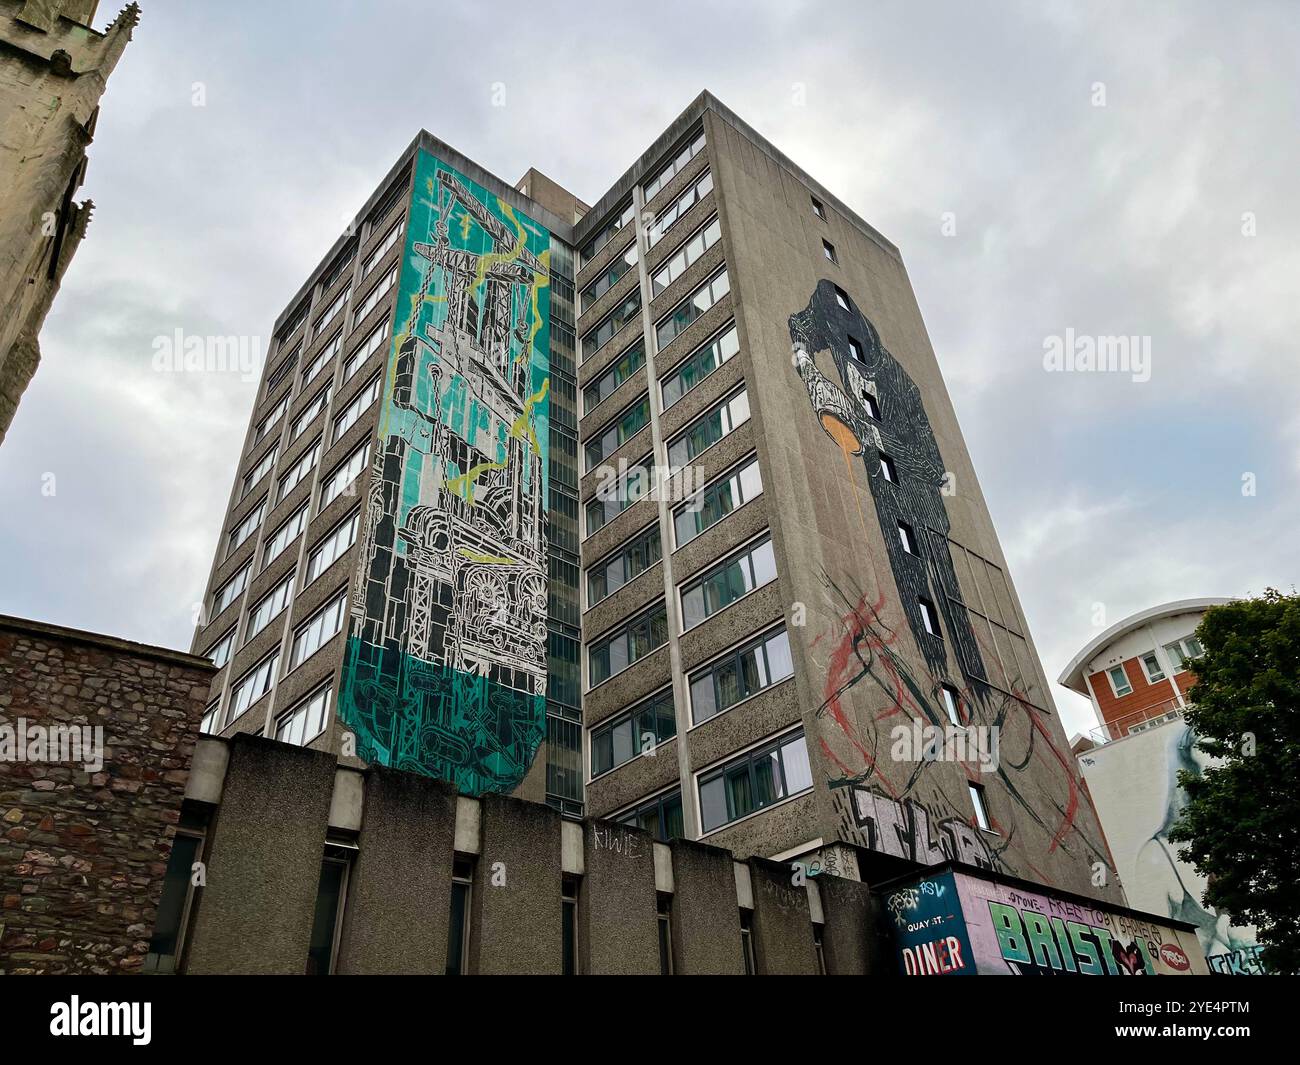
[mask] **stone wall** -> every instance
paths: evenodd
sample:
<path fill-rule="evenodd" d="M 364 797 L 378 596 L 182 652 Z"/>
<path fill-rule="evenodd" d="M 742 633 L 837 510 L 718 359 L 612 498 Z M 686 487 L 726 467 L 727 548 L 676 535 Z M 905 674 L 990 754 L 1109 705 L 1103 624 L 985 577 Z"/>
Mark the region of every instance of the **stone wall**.
<path fill-rule="evenodd" d="M 0 616 L 0 973 L 107 973 L 137 971 L 146 953 L 212 671 L 208 661 L 126 641 Z M 77 726 L 81 749 L 66 744 L 59 762 L 47 740 L 59 726 Z M 96 748 L 94 729 L 102 729 L 103 749 Z"/>

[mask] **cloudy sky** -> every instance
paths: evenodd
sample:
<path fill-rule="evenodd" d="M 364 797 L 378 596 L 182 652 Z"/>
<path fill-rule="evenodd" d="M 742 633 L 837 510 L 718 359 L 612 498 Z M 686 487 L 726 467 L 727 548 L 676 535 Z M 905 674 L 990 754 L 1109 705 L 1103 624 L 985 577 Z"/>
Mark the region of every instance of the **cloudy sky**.
<path fill-rule="evenodd" d="M 779 3 L 562 4 L 383 2 L 145 0 L 142 20 L 105 96 L 85 188 L 96 213 L 42 335 L 44 361 L 0 452 L 0 611 L 187 649 L 256 387 L 234 374 L 160 374 L 151 369 L 154 337 L 185 333 L 266 337 L 276 316 L 421 125 L 512 183 L 532 164 L 593 202 L 703 87 L 712 91 L 901 247 L 1049 678 L 1105 623 L 1165 600 L 1292 587 L 1300 567 L 1300 439 L 1295 342 L 1300 335 L 1300 96 L 1295 75 L 1300 19 L 1288 3 Z M 1150 380 L 1119 373 L 1046 373 L 1044 341 L 1066 335 L 1150 337 Z M 1069 732 L 1092 726 L 1086 702 L 1055 686 Z M 505 107 L 493 106 L 493 83 L 505 85 Z M 115 14 L 110 0 L 95 21 L 101 29 Z"/>

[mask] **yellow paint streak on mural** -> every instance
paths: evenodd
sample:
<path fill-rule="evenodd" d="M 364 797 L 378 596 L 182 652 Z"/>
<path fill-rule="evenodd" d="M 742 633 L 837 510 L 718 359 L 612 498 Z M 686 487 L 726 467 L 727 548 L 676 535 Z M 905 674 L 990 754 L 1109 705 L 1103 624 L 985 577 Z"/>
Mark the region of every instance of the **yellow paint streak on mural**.
<path fill-rule="evenodd" d="M 456 550 L 460 556 L 477 563 L 483 564 L 506 565 L 517 565 L 517 560 L 503 556 L 479 553 L 465 547 L 460 547 Z"/>
<path fill-rule="evenodd" d="M 549 377 L 543 381 L 542 387 L 525 402 L 522 412 L 512 425 L 507 439 L 516 439 L 525 435 L 531 447 L 540 455 L 541 451 L 530 417 L 533 407 L 542 402 L 549 390 Z M 506 462 L 493 462 L 476 465 L 464 474 L 447 479 L 447 488 L 473 505 L 472 489 L 476 480 L 485 473 L 506 468 Z"/>

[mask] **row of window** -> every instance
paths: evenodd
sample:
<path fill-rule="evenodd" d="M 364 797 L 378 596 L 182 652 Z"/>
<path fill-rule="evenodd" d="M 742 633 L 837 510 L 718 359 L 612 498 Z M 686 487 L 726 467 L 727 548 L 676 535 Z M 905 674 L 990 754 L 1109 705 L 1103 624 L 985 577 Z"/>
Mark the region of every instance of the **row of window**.
<path fill-rule="evenodd" d="M 652 297 L 658 296 L 680 277 L 711 248 L 720 240 L 721 230 L 719 218 L 715 215 L 679 247 L 650 278 Z"/>
<path fill-rule="evenodd" d="M 705 147 L 705 134 L 700 130 L 692 138 L 670 161 L 657 171 L 651 179 L 643 185 L 644 202 L 648 202 Z M 606 224 L 586 241 L 579 252 L 580 262 L 585 264 L 591 261 L 608 242 L 634 220 L 635 212 L 633 203 L 629 200 Z M 660 219 L 656 218 L 656 229 Z"/>
<path fill-rule="evenodd" d="M 323 480 L 317 510 L 318 514 L 323 511 L 337 498 L 350 492 L 354 483 L 369 461 L 371 443 L 366 439 Z M 264 545 L 261 572 L 305 526 L 308 504 L 304 505 L 274 531 Z M 314 468 L 321 452 L 321 443 L 318 439 L 278 481 L 276 503 L 288 495 Z M 268 500 L 265 496 L 228 534 L 227 558 L 259 528 L 268 508 Z M 240 576 L 236 574 L 215 593 L 212 617 L 216 617 L 243 589 L 232 588 Z M 378 377 L 371 387 L 377 390 Z"/>
<path fill-rule="evenodd" d="M 635 240 L 623 255 L 612 260 L 606 270 L 586 286 L 580 295 L 580 312 L 584 313 L 612 288 L 631 270 L 636 266 L 639 256 Z"/>
<path fill-rule="evenodd" d="M 679 197 L 657 214 L 646 235 L 648 247 L 653 247 L 670 231 L 673 225 L 687 214 L 694 206 L 705 198 L 713 190 L 713 181 L 711 171 L 705 170 Z"/>
<path fill-rule="evenodd" d="M 218 726 L 215 703 L 204 718 L 203 732 L 216 732 L 234 722 L 270 691 L 278 674 L 281 651 L 277 648 L 246 672 L 232 684 L 225 713 Z M 317 651 L 342 631 L 347 611 L 347 588 L 346 586 L 294 630 L 286 675 L 301 665 Z M 288 588 L 282 595 L 287 603 Z"/>
<path fill-rule="evenodd" d="M 1193 634 L 1162 646 L 1168 660 L 1172 665 L 1175 674 L 1185 671 L 1187 661 L 1199 657 L 1203 652 L 1203 648 Z M 1151 684 L 1167 679 L 1168 674 L 1154 650 L 1138 656 L 1147 680 Z M 1134 689 L 1122 665 L 1117 665 L 1107 670 L 1113 693 L 1118 698 L 1132 694 Z"/>
<path fill-rule="evenodd" d="M 361 514 L 359 508 L 333 528 L 309 553 L 302 588 L 307 588 L 355 543 Z M 278 585 L 251 606 L 243 642 L 248 643 L 281 613 L 292 597 L 296 571 L 290 571 Z M 236 626 L 232 626 L 206 654 L 217 667 L 223 667 L 229 659 L 235 640 Z M 301 531 L 306 511 L 305 507 L 283 528 L 293 533 L 285 538 L 285 544 Z M 237 587 L 241 593 L 246 584 L 251 567 L 245 567 L 226 587 Z M 272 553 L 268 553 L 268 561 L 283 550 L 284 544 L 280 544 Z"/>
<path fill-rule="evenodd" d="M 707 834 L 789 798 L 811 791 L 813 783 L 804 730 L 798 727 L 734 757 L 713 768 L 701 771 L 696 777 L 702 832 Z M 674 787 L 611 817 L 614 821 L 643 829 L 661 841 L 684 837 L 686 833 L 679 788 Z"/>

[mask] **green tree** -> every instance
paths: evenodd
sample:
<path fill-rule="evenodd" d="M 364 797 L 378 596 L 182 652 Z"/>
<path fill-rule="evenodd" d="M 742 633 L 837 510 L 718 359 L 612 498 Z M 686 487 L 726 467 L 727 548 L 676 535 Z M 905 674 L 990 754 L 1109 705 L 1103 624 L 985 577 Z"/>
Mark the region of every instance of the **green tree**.
<path fill-rule="evenodd" d="M 1188 664 L 1198 677 L 1188 699 L 1194 704 L 1185 715 L 1202 751 L 1222 761 L 1199 776 L 1183 770 L 1179 779 L 1189 801 L 1169 837 L 1172 842 L 1185 844 L 1178 854 L 1209 881 L 1204 902 L 1240 922 L 1256 925 L 1264 966 L 1273 973 L 1300 973 L 1300 596 L 1267 589 L 1262 596 L 1208 609 L 1196 633 L 1204 655 Z"/>

